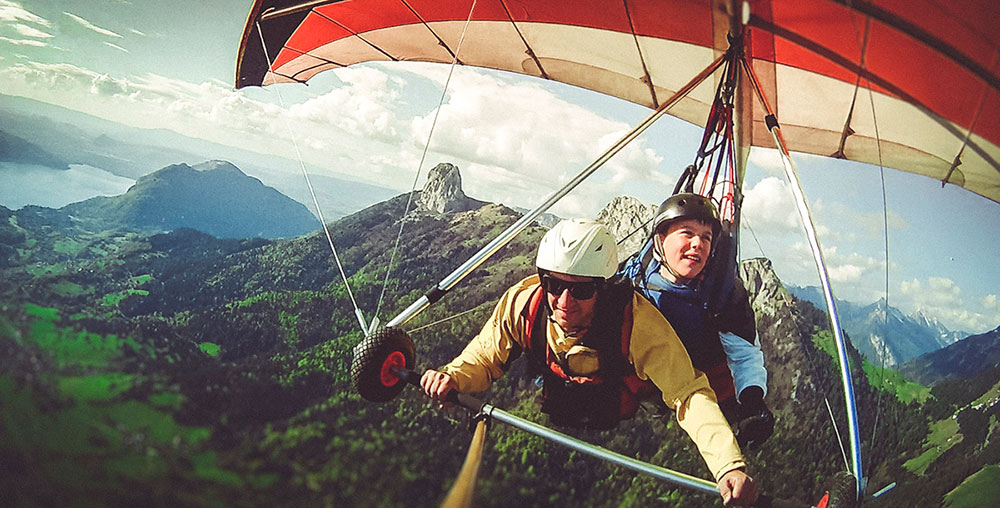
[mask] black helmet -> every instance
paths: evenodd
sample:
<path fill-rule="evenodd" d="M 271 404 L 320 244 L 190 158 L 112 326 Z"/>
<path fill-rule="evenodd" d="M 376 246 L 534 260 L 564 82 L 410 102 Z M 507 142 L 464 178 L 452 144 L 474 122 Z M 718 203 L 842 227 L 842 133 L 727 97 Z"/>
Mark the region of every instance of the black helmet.
<path fill-rule="evenodd" d="M 712 226 L 714 235 L 718 237 L 721 227 L 718 211 L 710 198 L 695 193 L 678 193 L 665 200 L 660 206 L 654 221 L 653 233 L 655 234 L 665 223 L 680 219 L 693 219 L 702 221 Z"/>

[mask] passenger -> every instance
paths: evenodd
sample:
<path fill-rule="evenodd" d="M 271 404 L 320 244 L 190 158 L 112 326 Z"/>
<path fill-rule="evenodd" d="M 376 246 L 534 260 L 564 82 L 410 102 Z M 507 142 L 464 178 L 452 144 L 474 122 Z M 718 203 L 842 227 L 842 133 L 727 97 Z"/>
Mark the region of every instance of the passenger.
<path fill-rule="evenodd" d="M 757 447 L 773 433 L 774 417 L 765 403 L 767 373 L 757 337 L 753 311 L 750 307 L 746 291 L 738 278 L 721 311 L 716 314 L 708 310 L 702 285 L 706 267 L 712 255 L 714 241 L 719 237 L 721 226 L 717 209 L 709 198 L 697 194 L 681 193 L 670 197 L 662 203 L 654 220 L 654 228 L 650 239 L 622 270 L 622 275 L 633 281 L 636 289 L 658 308 L 671 324 L 685 346 L 695 368 L 706 374 L 726 417 L 734 425 L 739 446 Z"/>

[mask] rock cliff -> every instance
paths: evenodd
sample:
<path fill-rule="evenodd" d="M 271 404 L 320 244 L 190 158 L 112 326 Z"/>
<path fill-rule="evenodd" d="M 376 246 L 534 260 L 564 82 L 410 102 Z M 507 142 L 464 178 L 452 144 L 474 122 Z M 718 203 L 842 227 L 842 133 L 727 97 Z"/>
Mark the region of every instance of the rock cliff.
<path fill-rule="evenodd" d="M 656 206 L 644 204 L 636 198 L 627 196 L 620 196 L 615 198 L 605 206 L 595 219 L 606 225 L 612 234 L 619 242 L 619 261 L 623 260 L 638 250 L 649 236 L 651 225 L 647 223 L 652 219 L 656 211 Z"/>
<path fill-rule="evenodd" d="M 423 210 L 438 214 L 462 212 L 478 208 L 487 203 L 469 197 L 463 192 L 461 177 L 458 166 L 447 163 L 441 163 L 430 170 L 426 183 L 418 198 L 418 206 Z"/>

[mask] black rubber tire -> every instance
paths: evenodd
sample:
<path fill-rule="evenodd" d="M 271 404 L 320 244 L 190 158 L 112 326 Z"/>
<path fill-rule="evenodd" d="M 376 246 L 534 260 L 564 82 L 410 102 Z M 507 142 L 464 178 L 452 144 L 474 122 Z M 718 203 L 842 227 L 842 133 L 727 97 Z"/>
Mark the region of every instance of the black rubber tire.
<path fill-rule="evenodd" d="M 855 476 L 845 470 L 834 475 L 832 483 L 829 491 L 830 497 L 826 508 L 853 508 L 859 506 L 857 495 L 857 486 Z"/>
<path fill-rule="evenodd" d="M 395 328 L 382 328 L 365 339 L 355 347 L 351 367 L 351 378 L 354 388 L 364 399 L 374 402 L 384 402 L 390 400 L 400 393 L 406 384 L 402 379 L 397 379 L 392 385 L 386 385 L 382 378 L 382 367 L 394 352 L 402 353 L 405 360 L 405 369 L 412 369 L 415 364 L 415 354 L 413 342 L 405 331 Z"/>

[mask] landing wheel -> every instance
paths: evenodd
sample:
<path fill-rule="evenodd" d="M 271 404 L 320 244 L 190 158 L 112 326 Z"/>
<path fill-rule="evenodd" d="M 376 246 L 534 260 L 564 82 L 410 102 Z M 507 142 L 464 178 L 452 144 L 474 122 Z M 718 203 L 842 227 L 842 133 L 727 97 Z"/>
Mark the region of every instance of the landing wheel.
<path fill-rule="evenodd" d="M 854 508 L 859 506 L 856 488 L 856 479 L 850 472 L 841 472 L 834 475 L 830 489 L 818 506 L 818 508 Z"/>
<path fill-rule="evenodd" d="M 412 369 L 415 364 L 415 357 L 413 341 L 404 331 L 396 328 L 382 328 L 363 340 L 355 348 L 351 366 L 351 377 L 354 388 L 365 399 L 374 402 L 383 402 L 392 399 L 404 388 L 406 383 L 397 373 L 404 370 Z"/>

